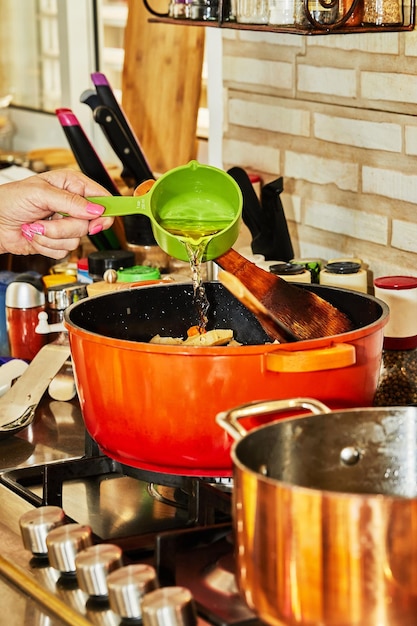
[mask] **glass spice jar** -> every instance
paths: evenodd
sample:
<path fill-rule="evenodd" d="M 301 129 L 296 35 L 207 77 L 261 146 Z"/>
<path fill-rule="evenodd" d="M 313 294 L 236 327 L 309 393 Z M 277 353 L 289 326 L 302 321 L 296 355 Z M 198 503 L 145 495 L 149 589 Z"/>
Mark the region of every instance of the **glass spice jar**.
<path fill-rule="evenodd" d="M 237 0 L 236 21 L 240 23 L 259 24 L 268 24 L 269 13 L 268 10 L 268 0 Z"/>
<path fill-rule="evenodd" d="M 385 328 L 380 376 L 374 400 L 374 406 L 403 406 L 417 403 L 417 277 L 403 276 L 388 276 L 375 279 L 375 296 L 382 300 L 389 306 L 390 312 L 389 320 Z"/>
<path fill-rule="evenodd" d="M 324 268 L 320 271 L 319 278 L 320 284 L 330 286 L 338 287 L 358 291 L 363 293 L 367 293 L 367 272 L 362 266 L 360 260 L 354 261 L 341 260 L 327 263 Z"/>
<path fill-rule="evenodd" d="M 313 27 L 313 25 L 308 18 L 308 14 L 319 24 L 332 24 L 337 21 L 339 13 L 339 3 L 333 0 L 295 0 L 294 11 L 294 23 L 299 26 L 308 27 Z"/>
<path fill-rule="evenodd" d="M 363 23 L 379 26 L 398 24 L 402 24 L 403 20 L 402 3 L 398 0 L 364 0 L 364 4 Z"/>

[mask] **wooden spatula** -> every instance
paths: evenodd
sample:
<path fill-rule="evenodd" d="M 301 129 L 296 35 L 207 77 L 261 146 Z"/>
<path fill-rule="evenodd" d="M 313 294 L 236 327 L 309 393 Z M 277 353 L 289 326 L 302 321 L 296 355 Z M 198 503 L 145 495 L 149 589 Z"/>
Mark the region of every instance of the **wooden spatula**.
<path fill-rule="evenodd" d="M 297 341 L 298 337 L 293 334 L 272 312 L 268 310 L 256 296 L 234 275 L 224 270 L 218 271 L 218 279 L 242 304 L 255 314 L 264 329 L 272 339 L 282 342 Z"/>
<path fill-rule="evenodd" d="M 239 299 L 254 312 L 262 326 L 271 338 L 280 341 L 292 341 L 312 339 L 339 334 L 353 330 L 353 324 L 347 316 L 327 301 L 315 293 L 287 282 L 279 277 L 258 267 L 232 249 L 216 259 L 216 263 L 224 270 L 238 279 L 245 289 L 240 291 L 241 299 L 236 281 L 231 281 L 229 276 L 223 276 L 226 286 Z"/>

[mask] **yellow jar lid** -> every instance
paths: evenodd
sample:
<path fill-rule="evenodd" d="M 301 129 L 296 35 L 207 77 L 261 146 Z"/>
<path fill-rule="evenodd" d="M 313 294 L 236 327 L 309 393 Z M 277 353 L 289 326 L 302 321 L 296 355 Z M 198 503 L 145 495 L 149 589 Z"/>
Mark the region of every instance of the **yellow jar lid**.
<path fill-rule="evenodd" d="M 77 277 L 72 274 L 58 273 L 60 274 L 51 274 L 43 276 L 42 279 L 43 283 L 47 289 L 54 286 L 65 284 L 72 283 L 77 281 Z"/>

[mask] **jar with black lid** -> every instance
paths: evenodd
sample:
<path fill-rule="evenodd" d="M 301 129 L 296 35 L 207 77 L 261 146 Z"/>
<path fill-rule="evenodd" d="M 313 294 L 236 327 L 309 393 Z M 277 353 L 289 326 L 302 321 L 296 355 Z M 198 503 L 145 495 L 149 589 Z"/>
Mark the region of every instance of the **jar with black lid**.
<path fill-rule="evenodd" d="M 285 262 L 272 265 L 269 267 L 269 271 L 274 274 L 279 276 L 285 280 L 289 282 L 294 282 L 311 283 L 311 274 L 309 270 L 305 266 L 301 264 L 297 264 L 289 262 L 287 263 Z"/>
<path fill-rule="evenodd" d="M 100 251 L 94 252 L 88 255 L 88 271 L 90 275 L 95 281 L 102 280 L 105 272 L 110 269 L 117 270 L 135 265 L 135 255 L 132 251 L 124 250 L 114 250 L 112 251 Z"/>
<path fill-rule="evenodd" d="M 407 276 L 387 276 L 374 279 L 375 297 L 382 300 L 389 306 L 390 312 L 389 320 L 385 328 L 380 377 L 374 401 L 374 406 L 403 406 L 417 403 L 417 277 Z"/>
<path fill-rule="evenodd" d="M 367 271 L 362 267 L 361 262 L 344 260 L 329 262 L 325 266 L 320 272 L 319 279 L 320 284 L 334 287 L 338 287 L 358 291 L 363 293 L 367 293 Z"/>

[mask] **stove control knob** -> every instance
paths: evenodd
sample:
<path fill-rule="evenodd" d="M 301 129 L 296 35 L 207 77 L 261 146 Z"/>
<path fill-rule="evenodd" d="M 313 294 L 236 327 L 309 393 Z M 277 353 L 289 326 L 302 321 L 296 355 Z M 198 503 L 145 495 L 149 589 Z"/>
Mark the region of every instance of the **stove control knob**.
<path fill-rule="evenodd" d="M 89 547 L 76 555 L 75 562 L 77 580 L 80 588 L 92 597 L 104 597 L 108 596 L 107 578 L 109 574 L 123 565 L 122 556 L 122 551 L 118 546 L 110 544 L 100 544 Z"/>
<path fill-rule="evenodd" d="M 132 564 L 123 567 L 109 574 L 107 581 L 109 596 L 109 603 L 113 612 L 125 619 L 140 619 L 142 615 L 142 611 L 141 606 L 143 598 L 146 594 L 154 590 L 159 586 L 155 569 L 151 566 L 146 564 Z"/>
<path fill-rule="evenodd" d="M 65 521 L 65 516 L 64 512 L 60 507 L 52 506 L 45 506 L 29 511 L 21 516 L 19 521 L 20 529 L 24 547 L 37 557 L 46 557 L 48 552 L 46 543 L 46 539 L 49 532 L 55 528 L 63 525 Z"/>
<path fill-rule="evenodd" d="M 46 542 L 50 565 L 59 571 L 64 574 L 75 574 L 76 570 L 75 563 L 75 558 L 78 553 L 92 545 L 92 531 L 89 526 L 72 523 L 54 529 L 47 535 Z"/>
<path fill-rule="evenodd" d="M 143 626 L 196 626 L 197 622 L 197 614 L 194 600 L 190 591 L 183 587 L 176 586 L 174 587 L 166 587 L 158 589 L 147 594 L 144 598 L 142 604 L 142 616 Z"/>

